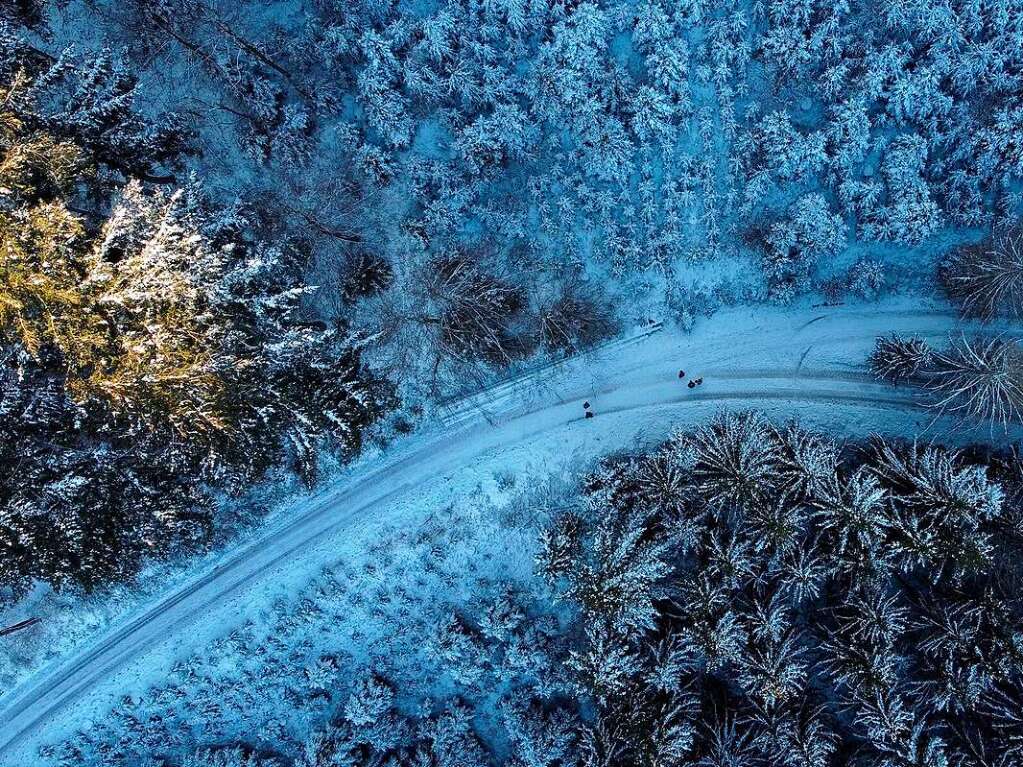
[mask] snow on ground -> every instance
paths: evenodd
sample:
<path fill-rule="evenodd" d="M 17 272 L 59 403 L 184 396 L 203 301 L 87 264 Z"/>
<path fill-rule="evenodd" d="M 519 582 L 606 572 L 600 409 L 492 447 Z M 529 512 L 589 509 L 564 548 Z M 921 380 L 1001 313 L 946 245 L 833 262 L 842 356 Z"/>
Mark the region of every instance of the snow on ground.
<path fill-rule="evenodd" d="M 401 682 L 403 690 L 425 694 L 442 686 L 436 648 L 440 630 L 455 610 L 471 613 L 471 606 L 506 588 L 528 589 L 536 531 L 532 526 L 508 527 L 499 520 L 484 488 L 479 488 L 452 505 L 413 519 L 383 520 L 359 530 L 312 580 L 292 593 L 279 588 L 267 593 L 262 605 L 227 633 L 212 636 L 195 651 L 174 659 L 154 686 L 121 699 L 96 725 L 88 728 L 88 737 L 99 742 L 122 744 L 125 751 L 180 756 L 197 742 L 248 741 L 273 749 L 297 743 L 329 717 L 352 683 L 370 669 L 386 669 L 390 679 Z"/>
<path fill-rule="evenodd" d="M 495 507 L 482 496 L 481 477 L 495 477 L 494 485 L 528 487 L 557 472 L 619 448 L 658 441 L 679 424 L 702 420 L 721 407 L 759 407 L 775 418 L 798 417 L 833 434 L 894 433 L 936 435 L 949 424 L 937 424 L 913 391 L 880 385 L 862 374 L 862 363 L 877 335 L 897 330 L 937 340 L 962 328 L 945 306 L 904 299 L 877 304 L 789 309 L 744 308 L 720 312 L 687 335 L 671 330 L 640 329 L 641 338 L 615 343 L 581 358 L 516 379 L 439 412 L 434 424 L 396 444 L 377 460 L 363 460 L 329 489 L 299 502 L 246 544 L 225 553 L 221 561 L 201 563 L 195 574 L 96 635 L 94 643 L 45 668 L 0 700 L 0 765 L 31 764 L 35 748 L 106 718 L 126 695 L 140 700 L 168 681 L 171 668 L 231 643 L 265 635 L 324 578 L 325 567 L 344 574 L 364 571 L 375 550 L 374 543 L 421 527 L 430 515 L 467 507 L 479 515 Z M 520 529 L 479 518 L 467 526 L 498 537 L 493 550 L 514 552 L 501 566 L 525 577 L 529 552 L 520 539 L 501 540 L 496 531 Z M 706 381 L 692 391 L 676 375 L 681 367 Z M 959 430 L 953 437 L 962 441 L 988 435 Z M 584 420 L 582 401 L 590 401 L 597 417 Z M 350 637 L 348 652 L 356 656 L 359 642 Z M 240 639 L 229 639 L 241 627 Z"/>

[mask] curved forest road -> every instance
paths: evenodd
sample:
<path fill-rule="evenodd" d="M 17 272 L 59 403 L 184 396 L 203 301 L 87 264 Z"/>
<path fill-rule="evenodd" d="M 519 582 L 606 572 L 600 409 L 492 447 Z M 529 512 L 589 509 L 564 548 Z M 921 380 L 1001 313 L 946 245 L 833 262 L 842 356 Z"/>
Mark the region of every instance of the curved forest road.
<path fill-rule="evenodd" d="M 138 679 L 145 669 L 168 667 L 152 658 L 165 659 L 188 648 L 200 626 L 214 621 L 225 629 L 242 622 L 258 601 L 257 585 L 269 581 L 283 581 L 337 558 L 336 543 L 361 519 L 380 518 L 410 505 L 422 509 L 425 487 L 449 496 L 460 481 L 502 468 L 517 470 L 526 463 L 543 468 L 567 457 L 586 459 L 640 440 L 661 439 L 673 426 L 702 420 L 721 407 L 758 407 L 778 418 L 797 416 L 836 435 L 883 431 L 962 441 L 991 435 L 949 430 L 949 423 L 936 423 L 917 392 L 876 383 L 864 374 L 863 363 L 877 335 L 893 332 L 918 335 L 937 342 L 952 332 L 1002 333 L 1013 328 L 963 326 L 944 308 L 925 309 L 904 300 L 861 308 L 746 309 L 721 312 L 699 323 L 694 333 L 682 334 L 653 327 L 578 358 L 526 374 L 447 407 L 435 423 L 394 446 L 382 457 L 358 466 L 328 490 L 295 505 L 282 522 L 268 526 L 255 539 L 228 553 L 214 566 L 173 589 L 108 629 L 92 644 L 40 671 L 0 700 L 0 765 L 35 764 L 35 747 L 62 738 L 80 719 L 111 705 L 128 680 Z M 680 368 L 705 382 L 691 390 L 677 376 Z M 596 418 L 583 419 L 582 401 L 591 401 Z M 1001 440 L 1019 435 L 995 434 Z"/>

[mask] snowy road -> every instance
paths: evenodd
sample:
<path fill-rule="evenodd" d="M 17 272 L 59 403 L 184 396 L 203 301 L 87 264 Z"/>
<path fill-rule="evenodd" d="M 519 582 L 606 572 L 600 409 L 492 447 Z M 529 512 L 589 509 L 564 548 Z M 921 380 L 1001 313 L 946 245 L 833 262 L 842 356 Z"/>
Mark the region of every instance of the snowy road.
<path fill-rule="evenodd" d="M 760 407 L 777 417 L 795 415 L 827 428 L 833 433 L 926 431 L 932 419 L 913 390 L 879 385 L 863 374 L 862 362 L 877 335 L 897 331 L 938 340 L 959 327 L 946 311 L 918 309 L 907 303 L 890 303 L 881 307 L 790 310 L 748 309 L 718 313 L 687 336 L 665 330 L 606 347 L 598 352 L 507 383 L 457 405 L 432 428 L 412 436 L 374 464 L 360 467 L 338 485 L 298 505 L 285 523 L 267 529 L 258 539 L 229 553 L 219 564 L 147 605 L 134 616 L 108 629 L 93 645 L 43 671 L 0 700 L 0 765 L 34 764 L 33 750 L 41 743 L 56 740 L 121 694 L 176 654 L 195 649 L 196 626 L 214 621 L 226 628 L 241 622 L 260 598 L 259 584 L 291 580 L 316 571 L 338 550 L 330 545 L 361 519 L 422 508 L 426 490 L 444 497 L 485 472 L 520 465 L 524 454 L 540 465 L 567 455 L 590 457 L 629 443 L 630 439 L 659 439 L 672 424 L 701 420 L 720 407 Z M 676 375 L 682 367 L 706 382 L 692 391 Z M 582 401 L 590 400 L 597 417 L 584 421 Z"/>

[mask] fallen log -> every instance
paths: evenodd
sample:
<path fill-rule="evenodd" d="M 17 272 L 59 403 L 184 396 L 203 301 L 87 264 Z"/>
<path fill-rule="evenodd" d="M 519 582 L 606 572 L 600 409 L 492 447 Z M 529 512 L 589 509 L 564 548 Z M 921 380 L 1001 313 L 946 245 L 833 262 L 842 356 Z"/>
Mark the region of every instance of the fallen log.
<path fill-rule="evenodd" d="M 32 617 L 4 628 L 0 629 L 0 637 L 8 635 L 24 629 L 36 624 L 42 620 L 38 617 Z"/>

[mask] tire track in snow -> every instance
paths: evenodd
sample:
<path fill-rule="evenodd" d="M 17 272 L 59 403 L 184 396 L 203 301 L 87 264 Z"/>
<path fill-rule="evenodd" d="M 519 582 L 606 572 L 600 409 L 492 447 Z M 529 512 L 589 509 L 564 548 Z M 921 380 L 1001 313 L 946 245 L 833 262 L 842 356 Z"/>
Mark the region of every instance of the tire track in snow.
<path fill-rule="evenodd" d="M 847 320 L 855 318 L 875 318 L 881 314 L 887 317 L 905 319 L 916 319 L 929 318 L 950 319 L 954 321 L 960 321 L 960 315 L 949 308 L 935 308 L 931 309 L 886 309 L 881 312 L 866 310 L 850 309 L 824 313 L 810 319 L 799 326 L 799 330 L 803 330 L 810 326 L 826 320 L 835 319 Z M 964 320 L 968 325 L 970 320 Z"/>

